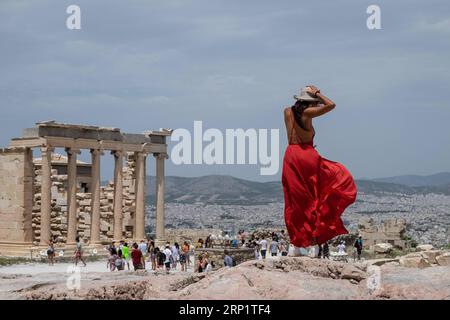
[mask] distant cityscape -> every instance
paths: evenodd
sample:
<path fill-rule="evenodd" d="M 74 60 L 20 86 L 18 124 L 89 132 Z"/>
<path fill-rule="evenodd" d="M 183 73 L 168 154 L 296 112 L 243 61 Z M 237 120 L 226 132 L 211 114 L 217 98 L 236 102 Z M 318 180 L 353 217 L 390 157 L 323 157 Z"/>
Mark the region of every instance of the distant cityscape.
<path fill-rule="evenodd" d="M 342 217 L 345 225 L 350 232 L 357 232 L 359 220 L 364 217 L 372 217 L 376 223 L 380 223 L 387 218 L 402 218 L 406 220 L 407 226 L 407 235 L 419 243 L 431 243 L 437 246 L 444 246 L 450 244 L 450 196 L 434 194 L 419 194 L 407 195 L 385 193 L 385 195 L 359 194 L 356 202 L 346 210 Z M 231 205 L 172 203 L 166 204 L 166 227 L 172 229 L 190 229 L 217 228 L 235 234 L 241 229 L 250 230 L 267 227 L 283 228 L 285 224 L 283 211 L 284 205 L 281 201 L 262 205 Z M 150 232 L 155 224 L 155 210 L 154 206 L 147 206 L 147 221 Z"/>

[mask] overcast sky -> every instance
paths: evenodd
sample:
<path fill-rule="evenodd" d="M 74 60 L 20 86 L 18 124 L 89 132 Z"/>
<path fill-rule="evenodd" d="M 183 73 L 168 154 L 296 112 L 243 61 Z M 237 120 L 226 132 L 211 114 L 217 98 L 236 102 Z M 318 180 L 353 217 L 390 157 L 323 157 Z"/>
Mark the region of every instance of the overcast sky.
<path fill-rule="evenodd" d="M 0 145 L 7 145 L 10 138 L 20 136 L 23 128 L 33 126 L 35 122 L 52 119 L 63 122 L 119 127 L 125 132 L 137 132 L 164 127 L 193 129 L 193 120 L 202 120 L 204 128 L 280 128 L 280 162 L 286 145 L 282 109 L 292 104 L 292 97 L 302 86 L 313 83 L 337 103 L 337 109 L 314 122 L 317 133 L 315 141 L 323 157 L 343 163 L 356 178 L 389 176 L 405 174 L 429 174 L 450 170 L 450 3 L 446 1 L 330 1 L 196 0 L 122 1 L 2 0 L 0 4 Z M 259 176 L 259 165 L 209 166 L 204 165 L 176 166 L 168 161 L 166 174 L 171 175 L 191 176 L 211 174 L 228 174 L 254 180 L 277 180 L 279 176 Z M 66 7 L 72 4 L 81 6 L 81 30 L 67 30 L 66 25 Z M 375 3 L 381 7 L 382 30 L 367 30 L 367 6 Z M 112 176 L 112 162 L 107 155 L 102 173 L 104 177 Z M 149 174 L 154 174 L 153 158 L 149 163 Z"/>

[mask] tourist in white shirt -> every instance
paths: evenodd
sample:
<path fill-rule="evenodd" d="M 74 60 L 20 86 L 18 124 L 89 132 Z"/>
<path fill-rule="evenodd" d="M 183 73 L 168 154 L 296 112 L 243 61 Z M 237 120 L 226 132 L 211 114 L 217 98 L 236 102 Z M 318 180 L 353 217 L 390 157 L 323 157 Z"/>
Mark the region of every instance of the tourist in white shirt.
<path fill-rule="evenodd" d="M 164 263 L 166 268 L 166 272 L 169 273 L 171 266 L 171 260 L 172 252 L 169 245 L 166 245 L 166 247 L 163 251 L 163 252 L 165 255 L 165 259 Z"/>
<path fill-rule="evenodd" d="M 340 255 L 345 255 L 346 253 L 346 248 L 345 243 L 346 242 L 342 241 L 341 242 L 337 247 L 339 256 Z"/>
<path fill-rule="evenodd" d="M 267 245 L 267 241 L 266 239 L 262 239 L 260 242 L 261 252 L 262 259 L 265 259 L 266 257 L 267 247 L 268 243 Z"/>

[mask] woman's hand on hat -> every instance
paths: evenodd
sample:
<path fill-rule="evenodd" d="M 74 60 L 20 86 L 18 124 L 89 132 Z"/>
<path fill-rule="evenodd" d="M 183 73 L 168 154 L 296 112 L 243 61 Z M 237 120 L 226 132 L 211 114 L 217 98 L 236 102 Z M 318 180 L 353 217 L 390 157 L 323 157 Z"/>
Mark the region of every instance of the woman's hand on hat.
<path fill-rule="evenodd" d="M 308 88 L 308 92 L 314 96 L 317 96 L 315 95 L 321 91 L 317 88 L 317 87 L 313 85 L 309 85 Z"/>

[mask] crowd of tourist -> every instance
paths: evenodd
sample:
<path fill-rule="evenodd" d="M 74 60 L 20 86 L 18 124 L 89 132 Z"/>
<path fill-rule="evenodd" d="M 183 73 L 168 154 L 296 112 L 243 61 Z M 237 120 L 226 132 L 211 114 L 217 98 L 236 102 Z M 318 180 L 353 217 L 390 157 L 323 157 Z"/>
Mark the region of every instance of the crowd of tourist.
<path fill-rule="evenodd" d="M 125 241 L 120 241 L 117 246 L 113 241 L 107 248 L 109 255 L 107 261 L 107 267 L 109 271 L 134 270 L 143 270 L 164 271 L 169 274 L 171 270 L 177 270 L 179 265 L 180 271 L 185 272 L 193 264 L 190 258 L 194 257 L 195 249 L 206 248 L 212 248 L 218 244 L 217 238 L 210 234 L 204 241 L 201 237 L 193 247 L 185 240 L 181 246 L 175 241 L 172 245 L 169 241 L 162 247 L 156 246 L 153 239 L 135 242 L 130 245 Z M 249 237 L 244 230 L 240 230 L 236 236 L 230 237 L 227 232 L 224 237 L 221 237 L 219 243 L 221 247 L 233 249 L 240 248 L 253 248 L 255 260 L 266 259 L 268 255 L 273 257 L 280 256 L 287 256 L 290 248 L 290 243 L 285 231 L 275 232 L 261 239 L 253 234 Z M 207 251 L 198 253 L 196 262 L 192 269 L 197 272 L 208 272 L 215 268 L 215 262 L 211 260 Z M 326 242 L 313 249 L 319 251 L 311 253 L 302 248 L 293 248 L 305 251 L 298 255 L 311 255 L 319 258 L 330 259 L 330 244 Z M 82 241 L 77 236 L 74 258 L 75 266 L 81 261 L 86 266 L 83 254 Z M 229 251 L 225 249 L 223 253 L 223 265 L 228 268 L 237 265 Z M 362 238 L 360 235 L 353 245 L 355 249 L 355 259 L 361 260 L 363 245 Z M 49 266 L 54 264 L 55 254 L 54 243 L 50 241 L 48 245 L 47 254 Z M 337 247 L 337 256 L 347 256 L 345 242 L 341 241 Z"/>
<path fill-rule="evenodd" d="M 255 253 L 255 259 L 266 259 L 268 251 L 271 256 L 276 256 L 280 255 L 283 256 L 287 256 L 289 251 L 289 246 L 290 244 L 283 229 L 279 233 L 273 232 L 269 238 L 270 242 L 265 238 L 260 239 L 257 237 L 252 236 L 248 244 L 245 242 L 243 242 L 243 246 L 247 246 L 253 248 Z"/>
<path fill-rule="evenodd" d="M 209 254 L 207 252 L 200 254 L 197 257 L 197 264 L 195 270 L 197 272 L 209 272 L 213 270 L 216 267 L 214 261 L 210 260 Z M 234 260 L 233 259 L 230 255 L 228 250 L 224 250 L 223 263 L 224 267 L 232 267 L 236 265 Z"/>
<path fill-rule="evenodd" d="M 265 259 L 269 250 L 270 256 L 287 256 L 289 249 L 289 241 L 288 241 L 284 230 L 282 230 L 278 233 L 272 231 L 270 244 L 265 238 L 259 239 L 252 234 L 250 239 L 244 230 L 239 230 L 238 234 L 234 237 L 230 237 L 227 232 L 226 234 L 218 239 L 211 234 L 204 240 L 200 238 L 197 242 L 196 249 L 203 248 L 213 248 L 215 244 L 223 247 L 232 249 L 243 248 L 254 248 L 255 259 Z M 209 260 L 209 254 L 207 252 L 197 255 L 197 264 L 195 270 L 198 272 L 207 272 L 215 267 L 214 262 Z M 224 250 L 223 259 L 223 265 L 226 267 L 232 267 L 236 265 L 236 261 L 234 261 L 228 250 Z"/>
<path fill-rule="evenodd" d="M 208 236 L 204 242 L 203 239 L 199 239 L 197 243 L 197 248 L 209 248 L 213 247 L 215 243 L 219 243 L 221 246 L 228 247 L 232 249 L 241 248 L 254 248 L 254 256 L 256 260 L 265 259 L 269 256 L 287 256 L 290 249 L 290 241 L 284 229 L 279 232 L 272 232 L 271 234 L 261 238 L 254 235 L 256 234 L 247 235 L 244 230 L 239 230 L 238 234 L 234 237 L 231 237 L 227 234 L 219 239 L 211 235 Z M 299 250 L 301 252 L 293 255 L 306 255 L 324 259 L 330 259 L 330 245 L 328 241 L 319 245 L 309 248 L 309 252 L 306 248 L 294 248 L 295 250 Z M 361 260 L 361 258 L 363 247 L 362 237 L 360 235 L 354 243 L 355 259 Z M 336 248 L 337 250 L 336 256 L 347 256 L 345 241 L 341 240 Z"/>
<path fill-rule="evenodd" d="M 108 248 L 109 254 L 107 263 L 107 267 L 110 271 L 129 269 L 132 267 L 135 271 L 147 269 L 155 271 L 164 271 L 168 273 L 172 270 L 176 270 L 180 264 L 180 271 L 186 271 L 191 264 L 191 257 L 194 251 L 186 240 L 181 247 L 176 241 L 172 246 L 168 241 L 163 248 L 156 246 L 154 240 L 151 239 L 147 241 L 141 240 L 140 243 L 133 243 L 130 249 L 128 243 L 124 241 L 120 241 L 118 245 L 113 241 Z"/>

